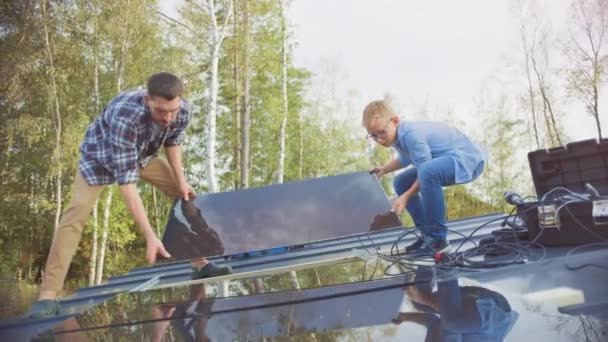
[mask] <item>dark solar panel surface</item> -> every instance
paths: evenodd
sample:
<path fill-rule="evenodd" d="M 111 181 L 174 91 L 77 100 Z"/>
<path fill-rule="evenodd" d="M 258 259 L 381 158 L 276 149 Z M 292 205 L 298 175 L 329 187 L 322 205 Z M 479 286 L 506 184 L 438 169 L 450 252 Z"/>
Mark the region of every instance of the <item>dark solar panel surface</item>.
<path fill-rule="evenodd" d="M 229 192 L 201 195 L 191 202 L 177 201 L 173 208 L 162 241 L 175 260 L 190 259 L 201 256 L 210 256 L 265 249 L 296 244 L 401 226 L 400 220 L 390 211 L 390 203 L 376 177 L 366 172 L 355 173 Z"/>

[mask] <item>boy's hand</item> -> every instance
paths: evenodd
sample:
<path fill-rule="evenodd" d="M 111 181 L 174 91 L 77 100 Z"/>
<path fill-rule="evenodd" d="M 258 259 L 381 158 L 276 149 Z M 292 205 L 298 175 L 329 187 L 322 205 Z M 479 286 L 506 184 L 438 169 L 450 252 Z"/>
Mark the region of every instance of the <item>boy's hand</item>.
<path fill-rule="evenodd" d="M 371 174 L 375 174 L 377 177 L 381 177 L 385 174 L 386 174 L 385 170 L 383 166 L 379 167 L 374 167 L 370 172 Z"/>
<path fill-rule="evenodd" d="M 405 210 L 408 200 L 408 196 L 404 194 L 396 199 L 393 204 L 392 207 L 391 211 L 399 215 Z"/>
<path fill-rule="evenodd" d="M 146 259 L 150 265 L 154 265 L 158 254 L 166 258 L 170 258 L 171 256 L 166 250 L 162 242 L 158 238 L 154 237 L 147 240 L 146 247 Z"/>

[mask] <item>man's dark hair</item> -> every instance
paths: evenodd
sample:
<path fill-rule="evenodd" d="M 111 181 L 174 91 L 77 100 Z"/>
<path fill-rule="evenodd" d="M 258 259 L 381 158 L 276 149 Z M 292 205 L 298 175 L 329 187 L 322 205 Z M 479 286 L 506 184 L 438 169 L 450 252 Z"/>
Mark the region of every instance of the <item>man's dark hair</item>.
<path fill-rule="evenodd" d="M 159 96 L 165 99 L 170 101 L 177 97 L 181 97 L 184 88 L 182 83 L 180 79 L 176 76 L 170 73 L 166 72 L 162 72 L 151 75 L 148 79 L 147 82 L 147 91 L 149 96 Z"/>

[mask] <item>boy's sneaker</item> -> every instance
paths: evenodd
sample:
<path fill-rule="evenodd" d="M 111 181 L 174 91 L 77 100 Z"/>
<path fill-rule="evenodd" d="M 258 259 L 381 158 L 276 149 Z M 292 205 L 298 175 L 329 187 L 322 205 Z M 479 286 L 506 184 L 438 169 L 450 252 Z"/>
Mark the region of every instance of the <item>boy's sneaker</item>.
<path fill-rule="evenodd" d="M 57 300 L 39 300 L 32 304 L 30 310 L 22 315 L 22 318 L 36 319 L 40 319 L 52 317 L 59 315 L 61 311 L 59 304 Z"/>
<path fill-rule="evenodd" d="M 423 242 L 423 245 L 410 254 L 418 255 L 433 256 L 438 253 L 447 253 L 451 252 L 451 246 L 447 240 L 443 239 L 431 239 L 433 240 Z"/>
<path fill-rule="evenodd" d="M 232 269 L 229 265 L 227 266 L 221 267 L 210 261 L 209 263 L 200 269 L 200 270 L 194 267 L 192 268 L 191 279 L 195 280 L 198 279 L 208 278 L 232 274 Z"/>
<path fill-rule="evenodd" d="M 414 252 L 423 246 L 425 242 L 422 238 L 418 238 L 415 242 L 405 247 L 405 252 L 406 254 L 410 254 Z"/>

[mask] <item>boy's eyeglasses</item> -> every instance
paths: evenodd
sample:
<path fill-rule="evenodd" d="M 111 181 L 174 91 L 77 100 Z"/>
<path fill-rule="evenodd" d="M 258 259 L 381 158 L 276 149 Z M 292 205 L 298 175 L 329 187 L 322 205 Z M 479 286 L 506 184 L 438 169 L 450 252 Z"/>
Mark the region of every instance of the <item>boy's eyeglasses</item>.
<path fill-rule="evenodd" d="M 379 138 L 383 138 L 387 135 L 386 128 L 388 125 L 392 120 L 392 118 L 390 118 L 384 126 L 382 130 L 381 130 L 377 133 L 368 133 L 366 137 L 369 139 L 378 140 Z"/>

